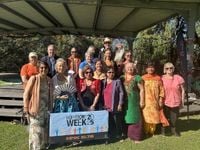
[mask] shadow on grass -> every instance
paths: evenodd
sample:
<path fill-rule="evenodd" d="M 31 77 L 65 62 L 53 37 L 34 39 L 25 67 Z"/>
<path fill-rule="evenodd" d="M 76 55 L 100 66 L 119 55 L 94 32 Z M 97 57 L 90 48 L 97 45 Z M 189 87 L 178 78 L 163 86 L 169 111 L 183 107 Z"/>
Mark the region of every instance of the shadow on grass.
<path fill-rule="evenodd" d="M 51 150 L 58 148 L 62 148 L 60 149 L 65 148 L 76 148 L 74 147 L 78 148 L 79 147 L 92 146 L 106 144 L 104 145 L 109 144 L 115 143 L 120 141 L 118 140 L 120 139 L 103 139 L 99 140 L 96 140 L 84 141 L 80 144 L 74 144 L 74 145 L 71 143 L 58 144 L 50 145 L 49 149 L 53 149 Z"/>
<path fill-rule="evenodd" d="M 200 129 L 200 119 L 196 119 L 182 120 L 179 119 L 177 123 L 178 128 L 180 132 L 188 131 L 191 130 L 195 131 Z"/>

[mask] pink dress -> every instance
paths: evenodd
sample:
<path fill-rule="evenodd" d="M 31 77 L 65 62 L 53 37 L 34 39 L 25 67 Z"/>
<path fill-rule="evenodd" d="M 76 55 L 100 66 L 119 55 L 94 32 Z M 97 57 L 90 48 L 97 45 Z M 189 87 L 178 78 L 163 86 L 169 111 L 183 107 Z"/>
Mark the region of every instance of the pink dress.
<path fill-rule="evenodd" d="M 182 101 L 182 96 L 181 85 L 184 84 L 184 79 L 179 75 L 175 75 L 171 78 L 169 78 L 164 75 L 163 77 L 162 75 L 162 79 L 164 87 L 165 93 L 164 104 L 169 107 L 173 108 L 174 107 L 179 107 L 181 105 Z"/>

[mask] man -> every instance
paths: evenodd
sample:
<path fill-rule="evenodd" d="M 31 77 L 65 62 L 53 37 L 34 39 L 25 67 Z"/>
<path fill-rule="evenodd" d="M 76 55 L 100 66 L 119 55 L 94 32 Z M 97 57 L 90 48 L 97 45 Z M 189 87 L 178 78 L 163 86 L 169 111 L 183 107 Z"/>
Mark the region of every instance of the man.
<path fill-rule="evenodd" d="M 32 75 L 34 75 L 38 74 L 38 69 L 37 65 L 38 61 L 38 56 L 36 52 L 30 52 L 28 57 L 29 59 L 29 63 L 23 65 L 20 72 L 21 79 L 23 84 L 23 88 L 25 88 L 25 87 L 27 83 L 27 82 Z"/>
<path fill-rule="evenodd" d="M 55 69 L 55 65 L 56 61 L 59 57 L 55 55 L 57 54 L 55 54 L 56 50 L 54 44 L 49 44 L 47 47 L 47 51 L 48 55 L 43 57 L 42 57 L 41 61 L 42 61 L 46 62 L 49 66 L 49 69 L 48 76 L 52 78 L 56 73 Z"/>
<path fill-rule="evenodd" d="M 111 49 L 111 39 L 107 37 L 106 37 L 103 42 L 104 45 L 103 48 L 100 49 L 99 56 L 98 56 L 100 60 L 103 60 L 104 59 L 104 55 L 105 49 L 109 49 L 107 48 Z"/>

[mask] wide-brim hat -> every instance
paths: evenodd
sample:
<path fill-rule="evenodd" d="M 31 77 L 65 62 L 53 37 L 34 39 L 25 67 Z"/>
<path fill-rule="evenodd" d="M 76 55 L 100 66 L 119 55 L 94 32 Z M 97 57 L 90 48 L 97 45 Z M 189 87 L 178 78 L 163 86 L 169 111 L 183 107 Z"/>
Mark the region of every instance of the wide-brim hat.
<path fill-rule="evenodd" d="M 109 43 L 107 42 L 111 43 L 111 39 L 107 37 L 104 39 L 104 43 Z"/>

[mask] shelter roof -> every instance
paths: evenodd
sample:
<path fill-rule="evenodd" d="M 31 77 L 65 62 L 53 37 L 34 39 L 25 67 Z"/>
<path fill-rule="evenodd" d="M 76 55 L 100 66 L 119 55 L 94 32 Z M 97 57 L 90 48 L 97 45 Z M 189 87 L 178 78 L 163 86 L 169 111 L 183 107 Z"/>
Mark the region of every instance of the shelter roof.
<path fill-rule="evenodd" d="M 101 35 L 101 34 L 108 35 L 117 35 L 132 36 L 136 34 L 140 31 L 144 29 L 174 16 L 180 13 L 186 13 L 191 10 L 195 9 L 199 9 L 199 13 L 198 16 L 200 16 L 200 0 L 0 0 L 0 34 L 21 34 L 25 33 L 36 34 L 64 34 L 68 33 L 72 34 Z"/>

